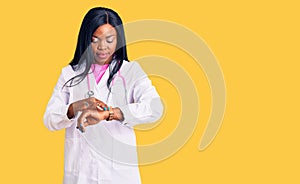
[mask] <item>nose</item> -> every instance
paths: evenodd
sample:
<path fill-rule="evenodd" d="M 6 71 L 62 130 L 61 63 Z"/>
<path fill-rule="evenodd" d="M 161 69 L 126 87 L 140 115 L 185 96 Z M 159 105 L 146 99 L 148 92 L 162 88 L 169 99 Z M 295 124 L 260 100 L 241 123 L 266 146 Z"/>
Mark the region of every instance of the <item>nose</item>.
<path fill-rule="evenodd" d="M 107 48 L 107 46 L 105 42 L 105 40 L 99 41 L 101 40 L 99 40 L 97 48 L 99 50 L 103 50 Z"/>

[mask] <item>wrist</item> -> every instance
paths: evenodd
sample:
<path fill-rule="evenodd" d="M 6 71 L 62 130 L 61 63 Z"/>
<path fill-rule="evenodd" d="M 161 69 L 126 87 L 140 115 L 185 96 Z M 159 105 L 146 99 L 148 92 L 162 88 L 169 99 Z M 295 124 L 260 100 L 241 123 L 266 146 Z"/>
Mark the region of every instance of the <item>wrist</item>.
<path fill-rule="evenodd" d="M 108 109 L 108 115 L 106 119 L 108 121 L 110 121 L 114 119 L 114 111 L 112 107 L 110 106 Z"/>
<path fill-rule="evenodd" d="M 68 108 L 67 115 L 68 119 L 70 119 L 74 118 L 73 104 L 70 104 Z"/>
<path fill-rule="evenodd" d="M 114 119 L 120 121 L 124 121 L 124 117 L 122 112 L 120 108 L 116 107 L 117 108 L 113 108 L 114 113 L 113 118 Z"/>

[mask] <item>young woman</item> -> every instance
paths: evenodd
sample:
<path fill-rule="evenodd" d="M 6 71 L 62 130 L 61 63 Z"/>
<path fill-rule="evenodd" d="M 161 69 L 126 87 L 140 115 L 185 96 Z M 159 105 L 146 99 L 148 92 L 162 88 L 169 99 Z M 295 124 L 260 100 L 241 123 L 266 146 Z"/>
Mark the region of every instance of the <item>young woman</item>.
<path fill-rule="evenodd" d="M 65 129 L 65 155 L 64 184 L 121 184 L 141 184 L 137 160 L 136 140 L 133 128 L 137 124 L 157 121 L 162 115 L 163 107 L 158 93 L 145 73 L 136 62 L 128 62 L 124 32 L 122 21 L 118 14 L 111 9 L 99 7 L 91 9 L 84 17 L 80 30 L 74 57 L 68 66 L 64 67 L 46 109 L 44 116 L 44 123 L 50 131 Z"/>

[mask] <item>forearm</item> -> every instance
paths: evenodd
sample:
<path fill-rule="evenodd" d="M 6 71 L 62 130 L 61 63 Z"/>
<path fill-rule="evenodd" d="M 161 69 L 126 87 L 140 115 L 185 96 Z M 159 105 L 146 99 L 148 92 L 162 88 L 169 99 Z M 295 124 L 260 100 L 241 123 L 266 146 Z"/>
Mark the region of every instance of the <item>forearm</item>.
<path fill-rule="evenodd" d="M 151 99 L 151 102 L 143 101 L 139 103 L 133 103 L 122 106 L 120 106 L 120 108 L 123 114 L 123 118 L 124 118 L 123 124 L 127 124 L 132 127 L 138 124 L 155 122 L 156 121 L 162 116 L 163 112 L 163 106 L 161 101 L 159 97 L 158 97 Z"/>
<path fill-rule="evenodd" d="M 74 120 L 68 118 L 63 112 L 65 111 L 66 113 L 67 109 L 67 106 L 65 110 L 64 111 L 62 106 L 59 111 L 59 107 L 57 110 L 51 109 L 47 109 L 44 115 L 44 123 L 47 128 L 52 131 L 57 130 L 58 130 L 69 127 L 76 121 L 72 121 Z"/>

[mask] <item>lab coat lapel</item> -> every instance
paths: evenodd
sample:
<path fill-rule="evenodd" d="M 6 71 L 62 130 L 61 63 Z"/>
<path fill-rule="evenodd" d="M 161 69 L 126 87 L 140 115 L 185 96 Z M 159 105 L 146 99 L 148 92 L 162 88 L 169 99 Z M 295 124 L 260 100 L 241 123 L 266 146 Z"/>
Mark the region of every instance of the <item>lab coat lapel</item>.
<path fill-rule="evenodd" d="M 109 91 L 106 85 L 107 81 L 109 77 L 109 69 L 107 69 L 101 79 L 97 85 L 96 80 L 93 74 L 91 75 L 93 80 L 92 82 L 94 87 L 93 88 L 95 92 L 95 97 L 104 102 L 105 103 L 107 103 L 107 99 Z"/>
<path fill-rule="evenodd" d="M 103 86 L 106 86 L 107 81 L 109 77 L 109 67 L 108 67 L 103 75 L 101 79 L 97 85 L 99 88 L 103 88 Z"/>

